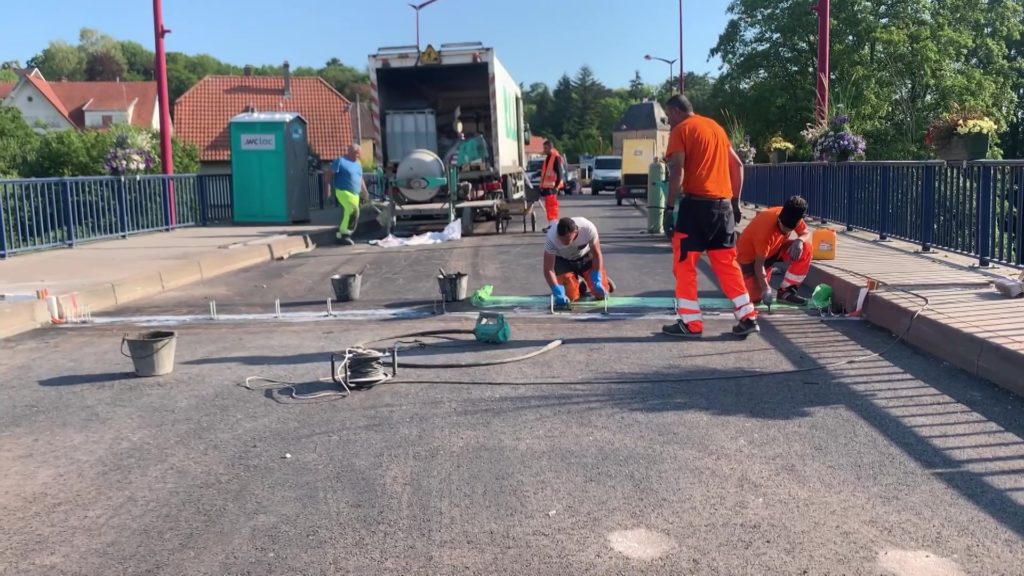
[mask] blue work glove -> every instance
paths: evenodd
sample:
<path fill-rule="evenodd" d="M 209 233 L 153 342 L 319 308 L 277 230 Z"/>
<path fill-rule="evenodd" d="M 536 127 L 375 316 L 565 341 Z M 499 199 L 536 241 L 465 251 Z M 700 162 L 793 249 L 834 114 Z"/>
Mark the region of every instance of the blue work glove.
<path fill-rule="evenodd" d="M 559 284 L 555 284 L 552 288 L 552 293 L 554 297 L 556 306 L 568 306 L 570 302 L 566 294 L 565 288 Z"/>
<path fill-rule="evenodd" d="M 603 276 L 599 270 L 593 270 L 590 275 L 591 290 L 595 297 L 603 298 L 606 294 L 603 284 Z"/>

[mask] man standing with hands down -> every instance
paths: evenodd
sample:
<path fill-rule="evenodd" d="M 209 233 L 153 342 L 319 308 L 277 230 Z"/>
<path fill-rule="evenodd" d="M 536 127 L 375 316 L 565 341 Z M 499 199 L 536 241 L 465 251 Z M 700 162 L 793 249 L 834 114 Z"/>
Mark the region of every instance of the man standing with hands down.
<path fill-rule="evenodd" d="M 666 103 L 666 112 L 672 128 L 666 155 L 669 166 L 669 193 L 665 217 L 667 227 L 672 229 L 673 263 L 678 322 L 663 327 L 664 334 L 688 338 L 700 338 L 704 327 L 698 299 L 697 263 L 702 253 L 707 252 L 713 270 L 723 291 L 734 305 L 734 315 L 739 322 L 731 332 L 741 338 L 760 331 L 757 321 L 757 312 L 748 295 L 737 259 L 735 226 L 741 219 L 739 202 L 743 179 L 743 163 L 732 148 L 724 129 L 711 119 L 695 114 L 691 103 L 683 95 L 676 95 Z M 677 198 L 681 198 L 678 214 L 672 214 Z"/>

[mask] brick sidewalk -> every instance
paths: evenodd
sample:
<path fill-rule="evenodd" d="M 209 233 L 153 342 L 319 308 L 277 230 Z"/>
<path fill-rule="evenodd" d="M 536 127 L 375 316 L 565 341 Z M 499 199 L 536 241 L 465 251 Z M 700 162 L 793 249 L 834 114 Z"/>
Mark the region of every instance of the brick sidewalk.
<path fill-rule="evenodd" d="M 62 309 L 99 311 L 245 267 L 281 258 L 310 249 L 313 243 L 333 239 L 337 218 L 337 209 L 313 212 L 311 224 L 305 225 L 195 227 L 84 244 L 71 248 L 24 254 L 0 261 L 0 294 L 16 296 L 9 300 L 0 300 L 0 338 L 24 332 L 49 322 L 52 316 L 45 302 L 33 299 L 36 291 L 45 289 L 58 300 Z"/>
<path fill-rule="evenodd" d="M 968 258 L 942 252 L 921 254 L 914 245 L 901 242 L 877 242 L 869 234 L 841 231 L 839 238 L 837 259 L 832 261 L 816 261 L 807 281 L 810 287 L 822 282 L 832 285 L 837 300 L 854 310 L 860 289 L 869 277 L 883 283 L 882 287 L 868 296 L 863 311 L 866 320 L 897 334 L 903 334 L 914 316 L 928 303 L 905 336 L 907 342 L 945 361 L 1024 396 L 1024 299 L 1003 298 L 991 284 L 997 278 L 1017 275 L 1019 271 L 1009 268 L 982 270 L 970 267 Z"/>

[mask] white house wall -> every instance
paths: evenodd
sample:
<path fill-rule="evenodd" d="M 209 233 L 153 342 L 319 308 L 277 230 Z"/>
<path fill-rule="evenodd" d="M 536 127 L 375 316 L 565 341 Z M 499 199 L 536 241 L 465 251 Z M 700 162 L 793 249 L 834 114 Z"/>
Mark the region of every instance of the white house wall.
<path fill-rule="evenodd" d="M 129 114 L 125 111 L 109 111 L 95 110 L 97 111 L 85 110 L 85 128 L 103 128 L 103 116 L 110 116 L 112 119 L 112 124 L 125 124 L 130 121 Z"/>
<path fill-rule="evenodd" d="M 24 119 L 36 132 L 43 132 L 47 130 L 64 130 L 73 128 L 72 124 L 51 104 L 43 94 L 30 83 L 21 82 L 3 103 L 18 108 L 21 112 Z M 41 123 L 46 128 L 39 128 Z"/>

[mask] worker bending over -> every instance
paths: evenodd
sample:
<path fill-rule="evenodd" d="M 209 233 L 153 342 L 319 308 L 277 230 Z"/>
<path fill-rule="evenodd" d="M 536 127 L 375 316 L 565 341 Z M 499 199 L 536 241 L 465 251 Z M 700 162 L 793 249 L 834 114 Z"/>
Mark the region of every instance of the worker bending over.
<path fill-rule="evenodd" d="M 548 230 L 545 238 L 543 268 L 545 279 L 550 287 L 557 306 L 564 307 L 578 300 L 588 287 L 595 299 L 601 300 L 615 290 L 614 283 L 609 280 L 604 272 L 603 259 L 597 227 L 589 220 L 581 217 L 570 218 L 564 217 Z M 581 277 L 585 283 L 580 283 Z"/>
<path fill-rule="evenodd" d="M 776 298 L 769 285 L 773 266 L 779 262 L 787 263 L 788 267 L 777 294 L 778 301 L 804 306 L 808 300 L 799 295 L 798 290 L 809 271 L 812 257 L 811 233 L 803 220 L 808 208 L 807 202 L 801 197 L 793 195 L 783 206 L 770 208 L 762 211 L 752 219 L 740 236 L 738 242 L 738 257 L 749 297 L 754 303 L 761 302 L 770 306 Z"/>
<path fill-rule="evenodd" d="M 559 219 L 559 192 L 565 188 L 564 176 L 565 168 L 561 154 L 553 145 L 550 140 L 546 140 L 542 146 L 546 155 L 541 171 L 540 186 L 540 194 L 544 199 L 545 208 L 548 225 L 543 231 L 547 232 Z"/>
<path fill-rule="evenodd" d="M 665 217 L 666 229 L 672 228 L 673 265 L 678 322 L 663 327 L 663 333 L 677 337 L 700 338 L 704 327 L 698 299 L 697 264 L 701 254 L 707 252 L 712 268 L 724 293 L 733 302 L 735 318 L 740 322 L 731 331 L 737 336 L 744 337 L 760 331 L 757 321 L 757 312 L 747 293 L 737 259 L 735 226 L 740 220 L 739 200 L 743 181 L 743 167 L 723 128 L 712 119 L 694 114 L 692 104 L 683 95 L 676 95 L 666 103 L 666 112 L 672 129 L 666 154 L 669 164 L 669 194 Z M 676 199 L 681 196 L 679 212 L 672 221 Z"/>

